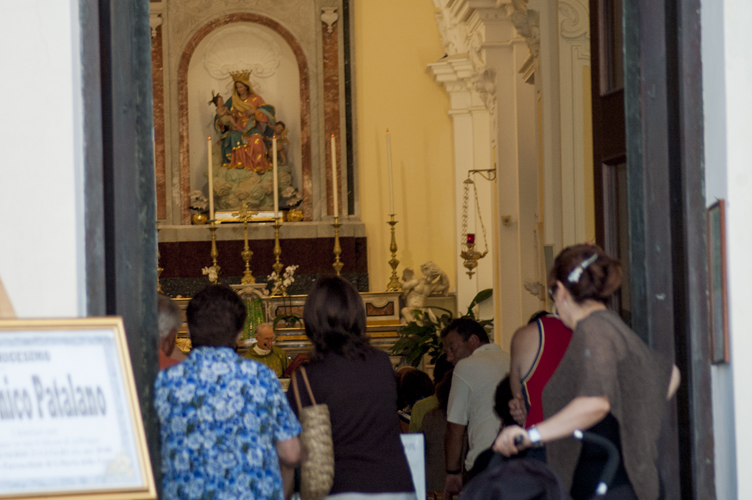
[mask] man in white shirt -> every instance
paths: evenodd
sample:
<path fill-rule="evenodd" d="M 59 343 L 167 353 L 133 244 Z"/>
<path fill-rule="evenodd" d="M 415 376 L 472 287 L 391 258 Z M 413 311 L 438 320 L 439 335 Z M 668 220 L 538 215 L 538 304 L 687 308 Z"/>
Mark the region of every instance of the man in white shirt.
<path fill-rule="evenodd" d="M 500 429 L 501 421 L 493 410 L 496 386 L 509 373 L 510 361 L 509 354 L 502 351 L 499 345 L 490 343 L 487 333 L 479 323 L 470 318 L 458 318 L 451 322 L 441 333 L 442 339 L 448 360 L 455 365 L 447 411 L 447 425 L 445 439 L 445 451 L 447 478 L 445 483 L 444 498 L 448 499 L 462 489 L 462 461 L 461 452 L 466 430 L 468 438 L 468 451 L 464 465 L 467 472 L 473 467 L 476 457 L 491 446 Z"/>

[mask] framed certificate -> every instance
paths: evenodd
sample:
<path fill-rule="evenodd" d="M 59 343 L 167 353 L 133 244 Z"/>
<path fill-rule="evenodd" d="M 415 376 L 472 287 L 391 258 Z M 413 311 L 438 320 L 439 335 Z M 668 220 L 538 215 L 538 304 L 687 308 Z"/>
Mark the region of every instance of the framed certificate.
<path fill-rule="evenodd" d="M 0 499 L 14 498 L 153 499 L 156 493 L 122 320 L 116 317 L 51 320 L 0 320 Z"/>

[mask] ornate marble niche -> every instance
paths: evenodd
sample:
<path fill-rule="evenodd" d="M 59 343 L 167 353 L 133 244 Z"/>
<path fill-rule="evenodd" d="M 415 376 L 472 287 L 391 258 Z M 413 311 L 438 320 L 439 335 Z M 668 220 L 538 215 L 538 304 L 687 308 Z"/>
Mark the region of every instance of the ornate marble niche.
<path fill-rule="evenodd" d="M 365 227 L 358 219 L 357 166 L 352 122 L 353 104 L 346 98 L 346 68 L 350 61 L 345 36 L 351 37 L 340 0 L 151 0 L 152 53 L 154 86 L 155 158 L 160 245 L 163 286 L 171 294 L 190 295 L 192 289 L 202 286 L 201 268 L 211 263 L 208 257 L 210 234 L 205 225 L 191 225 L 190 191 L 206 188 L 207 137 L 216 135 L 213 126 L 215 107 L 208 104 L 214 90 L 227 99 L 231 89 L 230 71 L 250 69 L 252 89 L 275 108 L 277 118 L 286 124 L 290 141 L 289 160 L 292 183 L 302 196 L 303 221 L 283 225 L 280 236 L 285 264 L 300 264 L 301 283 L 311 283 L 317 275 L 331 271 L 333 256 L 320 250 L 331 245 L 333 202 L 332 166 L 329 139 L 334 134 L 337 141 L 336 157 L 344 274 L 350 274 L 361 290 L 367 290 L 367 265 L 364 251 Z M 242 224 L 222 224 L 216 233 L 222 279 L 229 283 L 238 282 L 243 272 L 239 255 L 243 244 Z M 264 279 L 269 273 L 274 232 L 268 223 L 252 224 L 248 236 L 253 254 L 251 265 L 255 277 Z M 215 153 L 213 166 L 220 165 Z"/>
<path fill-rule="evenodd" d="M 251 66 L 254 90 L 273 106 L 289 130 L 292 182 L 304 199 L 300 207 L 307 221 L 325 220 L 332 213 L 333 189 L 328 139 L 333 133 L 337 140 L 336 156 L 339 184 L 340 214 L 351 214 L 344 223 L 358 217 L 358 195 L 354 188 L 357 168 L 353 128 L 354 105 L 345 90 L 351 79 L 346 77 L 350 62 L 346 41 L 352 43 L 352 33 L 349 29 L 350 17 L 342 19 L 343 6 L 339 0 L 257 0 L 253 2 L 234 0 L 151 0 L 152 49 L 154 81 L 155 159 L 159 221 L 166 225 L 185 225 L 190 223 L 189 192 L 206 186 L 206 138 L 211 135 L 214 106 L 207 105 L 213 89 L 228 98 L 230 78 L 226 75 L 240 66 Z"/>
<path fill-rule="evenodd" d="M 280 166 L 280 190 L 290 185 L 302 191 L 303 170 L 302 165 L 300 68 L 294 52 L 281 35 L 272 29 L 257 23 L 239 22 L 221 26 L 210 33 L 196 46 L 188 68 L 187 76 L 189 139 L 190 190 L 201 190 L 208 195 L 206 137 L 212 137 L 215 201 L 217 210 L 236 209 L 242 202 L 249 201 L 253 210 L 272 210 L 272 194 L 261 189 L 271 182 L 271 172 L 260 175 L 253 171 L 240 168 L 224 168 L 220 145 L 214 125 L 215 106 L 208 103 L 215 91 L 227 101 L 232 95 L 233 80 L 231 72 L 250 71 L 250 81 L 253 91 L 274 107 L 276 121 L 285 123 L 287 143 L 278 140 L 278 147 L 286 146 L 286 163 Z"/>

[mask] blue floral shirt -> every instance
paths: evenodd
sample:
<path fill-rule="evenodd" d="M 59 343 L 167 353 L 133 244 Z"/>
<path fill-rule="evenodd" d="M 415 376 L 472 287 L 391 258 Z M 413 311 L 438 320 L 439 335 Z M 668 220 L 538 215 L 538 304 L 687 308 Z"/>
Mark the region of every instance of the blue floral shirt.
<path fill-rule="evenodd" d="M 155 384 L 155 403 L 160 425 L 164 499 L 283 499 L 282 486 L 275 442 L 287 440 L 300 434 L 301 428 L 274 373 L 265 366 L 239 356 L 229 348 L 198 347 L 181 363 L 159 372 Z"/>

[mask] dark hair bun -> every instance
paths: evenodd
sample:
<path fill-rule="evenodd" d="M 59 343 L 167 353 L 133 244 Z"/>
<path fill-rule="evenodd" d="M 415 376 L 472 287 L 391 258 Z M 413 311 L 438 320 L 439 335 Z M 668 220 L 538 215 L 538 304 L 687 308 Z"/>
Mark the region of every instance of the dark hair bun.
<path fill-rule="evenodd" d="M 600 247 L 593 245 L 581 244 L 568 247 L 561 251 L 555 260 L 554 265 L 549 274 L 549 288 L 553 288 L 557 281 L 561 282 L 568 290 L 576 302 L 581 303 L 587 300 L 595 300 L 603 303 L 615 292 L 620 288 L 622 281 L 622 268 L 620 260 L 609 257 Z"/>

